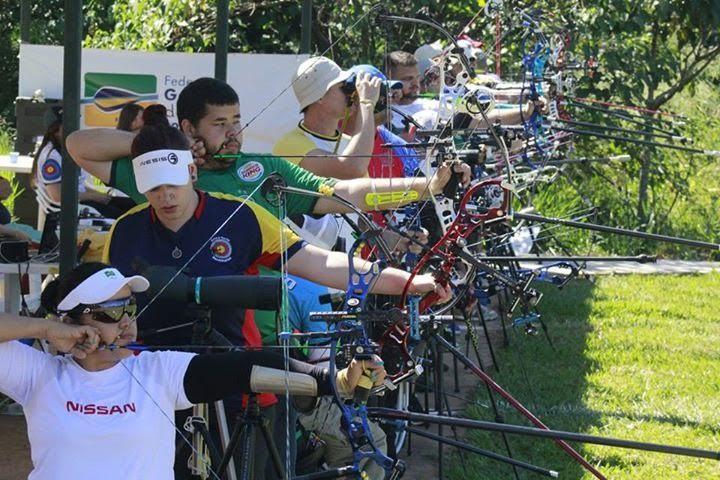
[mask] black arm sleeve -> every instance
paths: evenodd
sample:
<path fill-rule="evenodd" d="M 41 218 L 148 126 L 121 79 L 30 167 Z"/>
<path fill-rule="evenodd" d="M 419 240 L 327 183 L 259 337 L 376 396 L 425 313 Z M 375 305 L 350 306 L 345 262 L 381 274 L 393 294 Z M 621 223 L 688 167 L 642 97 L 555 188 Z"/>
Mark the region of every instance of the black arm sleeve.
<path fill-rule="evenodd" d="M 252 367 L 256 365 L 281 370 L 285 369 L 284 358 L 276 353 L 258 351 L 238 351 L 214 354 L 197 355 L 190 361 L 184 377 L 184 388 L 188 400 L 193 403 L 203 403 L 215 401 L 234 394 L 243 393 L 251 393 L 250 384 Z M 289 359 L 289 372 L 303 373 L 313 377 L 317 380 L 318 395 L 329 395 L 331 391 L 330 380 L 327 369 L 296 360 Z"/>

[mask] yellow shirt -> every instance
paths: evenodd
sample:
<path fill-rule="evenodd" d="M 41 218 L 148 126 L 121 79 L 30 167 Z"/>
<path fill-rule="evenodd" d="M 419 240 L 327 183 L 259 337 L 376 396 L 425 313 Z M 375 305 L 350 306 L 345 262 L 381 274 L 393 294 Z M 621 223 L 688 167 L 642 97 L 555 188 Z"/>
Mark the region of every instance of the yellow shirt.
<path fill-rule="evenodd" d="M 306 128 L 301 121 L 296 128 L 288 132 L 275 143 L 273 150 L 273 155 L 282 157 L 294 164 L 299 165 L 305 155 L 314 150 L 322 150 L 328 152 L 336 152 L 341 155 L 351 139 L 346 135 L 341 135 L 339 131 L 333 136 L 329 137 L 318 134 L 311 131 Z"/>

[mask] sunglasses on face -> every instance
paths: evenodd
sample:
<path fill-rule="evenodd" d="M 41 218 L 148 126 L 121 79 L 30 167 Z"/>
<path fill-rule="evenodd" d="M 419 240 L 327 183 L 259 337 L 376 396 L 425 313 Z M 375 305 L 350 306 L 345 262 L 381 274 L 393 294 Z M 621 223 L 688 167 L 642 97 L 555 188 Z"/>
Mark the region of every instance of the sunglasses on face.
<path fill-rule="evenodd" d="M 126 314 L 131 318 L 135 316 L 137 309 L 137 305 L 134 296 L 125 298 L 107 301 L 96 305 L 89 305 L 84 308 L 83 313 L 91 315 L 93 320 L 103 323 L 118 323 Z"/>

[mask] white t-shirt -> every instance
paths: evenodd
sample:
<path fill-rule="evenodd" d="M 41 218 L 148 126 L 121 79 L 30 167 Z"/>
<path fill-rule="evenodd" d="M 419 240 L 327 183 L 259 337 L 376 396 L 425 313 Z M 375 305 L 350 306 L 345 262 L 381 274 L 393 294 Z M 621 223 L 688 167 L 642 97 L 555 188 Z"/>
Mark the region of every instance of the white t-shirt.
<path fill-rule="evenodd" d="M 47 191 L 47 185 L 60 183 L 62 179 L 62 158 L 61 154 L 54 146 L 51 142 L 48 142 L 38 155 L 35 177 L 36 198 L 45 213 L 60 212 L 60 204 L 54 201 Z M 86 182 L 88 178 L 88 173 L 84 170 L 80 168 L 78 183 L 78 192 L 82 193 L 86 191 Z"/>
<path fill-rule="evenodd" d="M 439 103 L 438 100 L 426 98 L 417 98 L 413 103 L 405 105 L 393 105 L 393 107 L 405 114 L 411 116 L 423 110 L 432 110 L 437 111 L 439 107 Z M 396 112 L 393 112 L 392 123 L 395 128 L 400 129 L 404 129 L 405 127 L 404 118 Z"/>
<path fill-rule="evenodd" d="M 100 476 L 104 480 L 139 479 L 172 480 L 175 446 L 174 411 L 192 406 L 185 395 L 183 381 L 189 362 L 195 354 L 169 351 L 145 352 L 125 359 L 110 369 L 94 372 L 85 371 L 69 356 L 52 356 L 15 341 L 0 343 L 0 391 L 22 405 L 26 416 L 33 468 L 28 480 L 39 480 L 64 478 L 76 480 L 95 480 Z"/>

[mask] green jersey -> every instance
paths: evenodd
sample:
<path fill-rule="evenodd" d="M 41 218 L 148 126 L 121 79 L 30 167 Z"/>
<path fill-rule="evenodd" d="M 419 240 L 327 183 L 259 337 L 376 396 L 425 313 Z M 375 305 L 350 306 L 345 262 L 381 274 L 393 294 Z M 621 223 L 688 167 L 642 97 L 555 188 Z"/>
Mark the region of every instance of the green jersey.
<path fill-rule="evenodd" d="M 312 173 L 277 156 L 262 154 L 241 154 L 229 168 L 222 170 L 210 170 L 199 168 L 196 187 L 202 191 L 221 193 L 242 197 L 247 196 L 272 173 L 277 173 L 284 179 L 288 186 L 317 192 L 330 193 L 336 181 L 332 179 L 317 176 Z M 146 202 L 146 198 L 138 192 L 134 176 L 131 158 L 124 157 L 113 161 L 109 185 L 125 193 L 138 204 Z M 301 214 L 312 214 L 318 197 L 293 193 L 286 195 L 285 214 L 289 216 Z M 277 217 L 279 213 L 278 206 L 270 203 L 259 191 L 252 196 L 252 201 L 261 206 Z"/>

